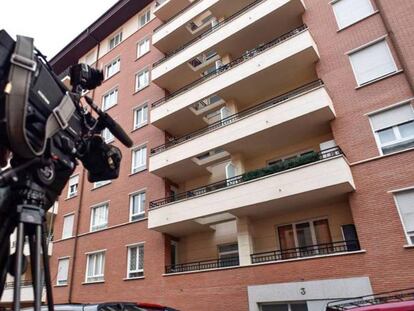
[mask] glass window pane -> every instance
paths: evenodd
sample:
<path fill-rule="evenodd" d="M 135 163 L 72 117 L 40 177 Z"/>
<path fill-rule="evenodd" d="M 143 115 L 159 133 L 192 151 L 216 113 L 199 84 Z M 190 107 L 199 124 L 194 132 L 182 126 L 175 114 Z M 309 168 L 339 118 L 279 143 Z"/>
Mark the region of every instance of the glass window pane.
<path fill-rule="evenodd" d="M 292 225 L 285 225 L 287 226 L 282 226 L 278 228 L 278 230 L 280 245 L 281 250 L 292 249 L 290 248 L 295 248 L 295 243 L 294 238 L 293 229 Z"/>
<path fill-rule="evenodd" d="M 295 303 L 290 305 L 291 309 L 290 311 L 306 311 L 308 310 L 307 305 L 306 303 Z"/>
<path fill-rule="evenodd" d="M 262 305 L 261 307 L 261 311 L 288 311 L 288 305 L 286 304 L 270 304 L 268 305 Z"/>
<path fill-rule="evenodd" d="M 302 223 L 296 225 L 296 230 L 298 243 L 298 247 L 302 247 L 306 246 L 311 245 L 313 244 L 311 232 L 310 225 L 309 223 Z"/>
<path fill-rule="evenodd" d="M 384 144 L 391 142 L 396 140 L 395 134 L 394 133 L 393 128 L 389 128 L 377 132 L 381 143 Z"/>
<path fill-rule="evenodd" d="M 399 125 L 398 128 L 400 132 L 402 138 L 414 137 L 414 121 L 413 121 L 403 124 Z"/>
<path fill-rule="evenodd" d="M 130 250 L 130 271 L 136 271 L 137 269 L 137 247 L 132 247 L 128 250 Z"/>

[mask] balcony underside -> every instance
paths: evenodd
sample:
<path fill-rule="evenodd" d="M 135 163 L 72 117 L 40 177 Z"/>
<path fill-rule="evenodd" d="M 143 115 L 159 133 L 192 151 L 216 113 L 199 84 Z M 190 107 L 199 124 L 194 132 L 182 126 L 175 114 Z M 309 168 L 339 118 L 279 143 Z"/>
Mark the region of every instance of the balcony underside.
<path fill-rule="evenodd" d="M 212 163 L 201 166 L 192 161 L 193 157 L 217 148 L 221 148 L 231 154 L 240 154 L 245 158 L 254 158 L 262 154 L 266 154 L 284 146 L 298 144 L 308 139 L 330 133 L 329 124 L 335 116 L 330 98 L 324 88 L 319 88 L 271 108 L 246 117 L 233 123 L 201 136 L 197 137 L 165 151 L 150 157 L 150 172 L 178 183 L 195 178 L 199 176 L 209 174 L 206 167 Z"/>
<path fill-rule="evenodd" d="M 163 21 L 166 21 L 184 9 L 191 4 L 192 0 L 167 0 L 162 4 L 154 10 L 154 15 L 158 18 Z"/>
<path fill-rule="evenodd" d="M 228 216 L 241 217 L 245 216 L 252 217 L 265 217 L 277 211 L 289 211 L 325 200 L 343 195 L 355 189 L 353 180 L 349 166 L 343 156 L 324 160 L 241 184 L 177 202 L 172 203 L 149 211 L 149 228 L 176 236 L 182 236 L 194 232 L 206 230 L 211 230 L 209 218 L 215 216 L 213 222 L 225 215 L 228 221 Z"/>
<path fill-rule="evenodd" d="M 308 31 L 304 31 L 292 38 L 268 49 L 264 52 L 216 76 L 212 77 L 173 97 L 163 104 L 152 109 L 151 118 L 153 125 L 170 133 L 174 136 L 182 136 L 201 127 L 206 124 L 201 116 L 195 117 L 193 112 L 189 108 L 193 104 L 209 96 L 216 94 L 226 101 L 234 100 L 237 104 L 240 111 L 253 103 L 263 101 L 279 94 L 284 93 L 317 79 L 315 68 L 315 63 L 319 58 L 315 44 Z"/>
<path fill-rule="evenodd" d="M 188 62 L 198 55 L 207 51 L 214 50 L 222 57 L 228 55 L 233 59 L 237 58 L 245 52 L 261 44 L 269 41 L 301 25 L 302 21 L 301 17 L 304 11 L 303 4 L 298 0 L 282 0 L 273 2 L 269 0 L 265 0 L 240 16 L 226 23 L 218 29 L 193 43 L 181 51 L 170 57 L 165 61 L 159 65 L 153 68 L 152 75 L 153 82 L 165 89 L 172 92 L 200 77 L 199 73 L 191 69 Z M 168 45 L 174 44 L 174 40 L 182 41 L 177 37 L 170 35 L 165 38 L 172 41 Z M 221 5 L 226 2 L 222 0 L 218 3 Z M 188 31 L 184 26 L 182 32 Z M 191 40 L 181 40 L 185 43 Z"/>
<path fill-rule="evenodd" d="M 173 19 L 161 27 L 154 33 L 153 40 L 153 45 L 163 53 L 170 53 L 184 44 L 198 36 L 209 28 L 204 28 L 198 32 L 191 33 L 186 26 L 190 22 L 199 15 L 207 10 L 211 12 L 214 17 L 227 17 L 232 15 L 255 0 L 250 0 L 227 1 L 219 0 L 208 0 L 206 1 L 200 1 L 186 10 L 178 17 Z"/>

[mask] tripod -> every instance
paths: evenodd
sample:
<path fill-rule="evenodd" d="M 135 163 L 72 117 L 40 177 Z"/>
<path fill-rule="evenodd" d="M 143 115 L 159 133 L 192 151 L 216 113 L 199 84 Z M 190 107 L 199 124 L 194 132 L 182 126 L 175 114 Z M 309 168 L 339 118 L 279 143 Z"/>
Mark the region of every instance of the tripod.
<path fill-rule="evenodd" d="M 0 225 L 0 297 L 3 292 L 5 284 L 5 277 L 7 272 L 14 276 L 13 303 L 13 310 L 19 311 L 21 307 L 21 283 L 22 275 L 27 264 L 23 252 L 26 237 L 29 245 L 34 298 L 34 311 L 40 311 L 41 307 L 43 282 L 46 287 L 47 301 L 49 310 L 53 311 L 53 301 L 47 243 L 46 239 L 47 231 L 45 209 L 47 200 L 43 182 L 54 181 L 54 167 L 40 167 L 36 161 L 28 162 L 16 168 L 11 168 L 0 175 L 0 186 L 9 185 L 3 188 L 3 199 L 0 203 Z M 16 252 L 9 256 L 10 236 L 16 228 Z"/>

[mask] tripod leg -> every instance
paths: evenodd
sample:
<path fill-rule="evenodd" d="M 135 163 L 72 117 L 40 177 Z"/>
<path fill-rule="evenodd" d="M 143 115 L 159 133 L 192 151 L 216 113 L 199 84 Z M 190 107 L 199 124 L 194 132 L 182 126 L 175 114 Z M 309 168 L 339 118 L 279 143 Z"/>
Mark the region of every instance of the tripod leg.
<path fill-rule="evenodd" d="M 31 264 L 31 268 L 33 281 L 34 300 L 35 304 L 34 309 L 36 311 L 40 311 L 41 303 L 42 284 L 41 261 L 41 229 L 40 225 L 35 225 L 35 232 L 30 235 L 29 238 Z"/>
<path fill-rule="evenodd" d="M 20 311 L 21 299 L 21 281 L 22 267 L 24 240 L 24 225 L 21 221 L 17 226 L 16 251 L 16 257 L 14 279 L 14 292 L 13 307 L 14 311 Z"/>
<path fill-rule="evenodd" d="M 53 311 L 54 309 L 54 304 L 52 290 L 52 284 L 50 271 L 50 267 L 48 251 L 48 246 L 46 241 L 47 233 L 47 226 L 45 222 L 44 221 L 42 226 L 43 232 L 42 239 L 43 259 L 44 269 L 45 283 L 47 298 L 48 307 L 49 311 Z"/>
<path fill-rule="evenodd" d="M 10 234 L 13 230 L 12 222 L 10 218 L 6 218 L 0 227 L 0 297 L 1 299 L 5 286 L 6 278 L 7 274 L 9 258 L 10 246 Z"/>

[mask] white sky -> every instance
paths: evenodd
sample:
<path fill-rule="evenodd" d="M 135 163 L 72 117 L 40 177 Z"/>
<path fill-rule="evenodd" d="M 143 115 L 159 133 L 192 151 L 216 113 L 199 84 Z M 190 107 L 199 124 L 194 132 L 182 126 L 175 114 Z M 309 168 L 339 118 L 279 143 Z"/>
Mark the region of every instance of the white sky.
<path fill-rule="evenodd" d="M 49 60 L 73 39 L 91 24 L 118 0 L 0 0 L 0 29 L 5 29 L 14 39 L 17 34 L 35 38 L 35 45 L 41 52 L 47 56 Z"/>

